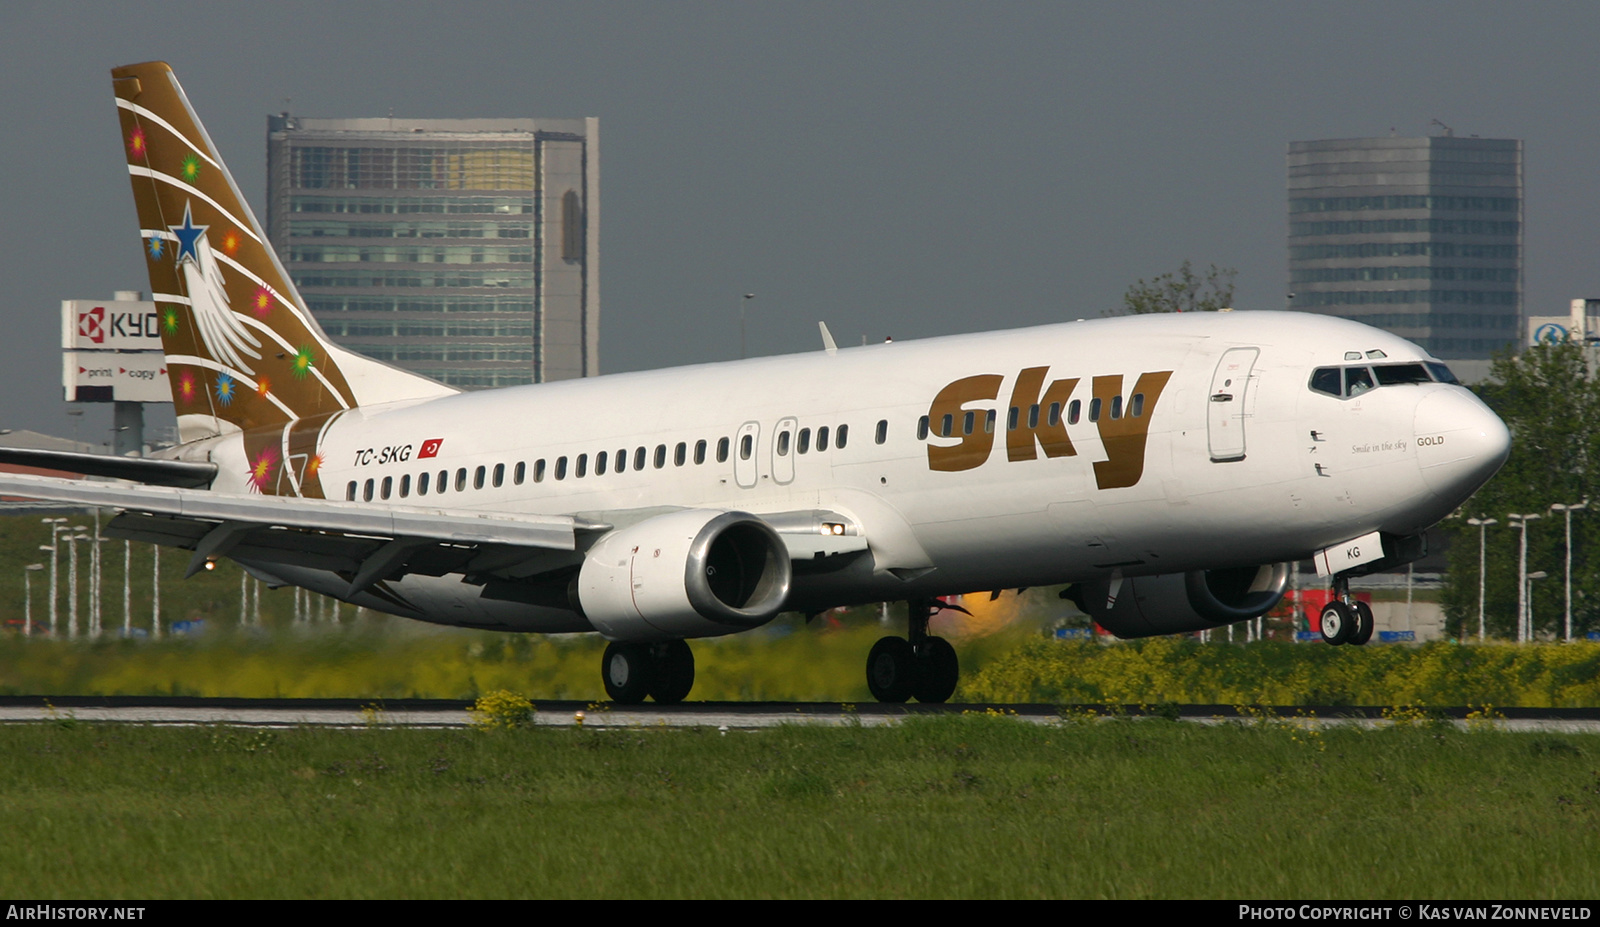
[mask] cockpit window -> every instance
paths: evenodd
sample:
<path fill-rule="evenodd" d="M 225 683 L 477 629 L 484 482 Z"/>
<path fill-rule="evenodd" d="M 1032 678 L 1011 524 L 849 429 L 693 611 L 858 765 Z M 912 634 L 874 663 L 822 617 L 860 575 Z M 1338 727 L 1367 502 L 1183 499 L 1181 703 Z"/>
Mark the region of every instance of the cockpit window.
<path fill-rule="evenodd" d="M 1314 369 L 1308 387 L 1313 391 L 1336 397 L 1351 398 L 1377 387 L 1436 382 L 1459 384 L 1458 380 L 1444 364 L 1431 362 L 1407 363 L 1367 366 L 1325 367 Z"/>
<path fill-rule="evenodd" d="M 1417 363 L 1404 364 L 1376 365 L 1373 369 L 1380 386 L 1428 383 L 1433 381 L 1423 364 Z"/>
<path fill-rule="evenodd" d="M 1437 381 L 1440 382 L 1459 385 L 1460 381 L 1446 365 L 1435 362 L 1429 362 L 1424 365 Z"/>

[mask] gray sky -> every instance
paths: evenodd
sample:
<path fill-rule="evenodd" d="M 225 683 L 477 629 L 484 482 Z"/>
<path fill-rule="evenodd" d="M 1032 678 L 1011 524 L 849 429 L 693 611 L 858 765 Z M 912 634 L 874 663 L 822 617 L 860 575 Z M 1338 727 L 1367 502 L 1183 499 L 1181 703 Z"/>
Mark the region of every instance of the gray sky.
<path fill-rule="evenodd" d="M 606 373 L 736 357 L 738 294 L 755 291 L 748 328 L 752 355 L 816 349 L 816 320 L 825 319 L 841 343 L 1004 328 L 1101 315 L 1135 279 L 1172 270 L 1185 259 L 1237 268 L 1239 308 L 1283 308 L 1286 285 L 1285 149 L 1289 140 L 1426 133 L 1435 117 L 1462 134 L 1526 140 L 1527 309 L 1558 314 L 1572 296 L 1597 296 L 1594 96 L 1600 84 L 1600 5 L 1545 3 L 654 3 L 10 3 L 0 5 L 4 188 L 3 309 L 9 322 L 0 355 L 0 426 L 73 433 L 59 389 L 59 300 L 147 288 L 107 72 L 115 65 L 160 58 L 171 63 L 242 188 L 262 213 L 266 114 L 287 108 L 304 116 L 519 117 L 599 116 L 601 123 L 601 366 Z M 107 440 L 108 409 L 93 409 L 80 426 L 84 440 Z"/>

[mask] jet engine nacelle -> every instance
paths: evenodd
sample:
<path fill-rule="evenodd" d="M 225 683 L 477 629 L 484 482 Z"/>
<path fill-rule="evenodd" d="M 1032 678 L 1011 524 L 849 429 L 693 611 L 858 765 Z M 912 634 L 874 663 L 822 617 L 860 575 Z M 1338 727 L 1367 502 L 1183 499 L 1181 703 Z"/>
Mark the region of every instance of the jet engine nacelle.
<path fill-rule="evenodd" d="M 576 580 L 576 596 L 584 616 L 607 639 L 624 641 L 651 641 L 724 635 L 761 626 L 779 613 L 788 595 L 792 574 L 787 546 L 773 528 L 759 518 L 743 512 L 685 510 L 655 517 L 604 535 L 587 553 Z"/>
<path fill-rule="evenodd" d="M 1079 585 L 1073 600 L 1100 625 L 1122 639 L 1204 630 L 1255 618 L 1273 608 L 1281 600 L 1288 582 L 1290 564 L 1281 564 L 1198 571 L 1123 579 L 1114 601 L 1108 609 L 1112 583 L 1108 579 Z"/>

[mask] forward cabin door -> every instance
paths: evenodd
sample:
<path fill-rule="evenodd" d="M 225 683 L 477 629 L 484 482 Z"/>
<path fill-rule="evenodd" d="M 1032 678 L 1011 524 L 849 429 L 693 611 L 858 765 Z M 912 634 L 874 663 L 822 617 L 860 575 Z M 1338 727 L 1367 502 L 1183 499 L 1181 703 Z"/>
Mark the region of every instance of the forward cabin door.
<path fill-rule="evenodd" d="M 1252 381 L 1251 373 L 1259 353 L 1258 347 L 1231 348 L 1224 353 L 1214 373 L 1208 398 L 1208 437 L 1210 457 L 1213 462 L 1244 460 L 1246 448 L 1245 422 L 1247 397 Z"/>

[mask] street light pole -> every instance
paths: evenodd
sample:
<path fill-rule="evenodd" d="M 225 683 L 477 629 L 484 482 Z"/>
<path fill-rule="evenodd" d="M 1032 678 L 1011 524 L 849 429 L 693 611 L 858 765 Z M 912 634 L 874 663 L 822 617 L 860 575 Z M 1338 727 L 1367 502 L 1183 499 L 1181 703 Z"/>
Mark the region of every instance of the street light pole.
<path fill-rule="evenodd" d="M 53 640 L 57 636 L 58 622 L 58 536 L 64 530 L 63 525 L 68 519 L 60 517 L 40 519 L 42 523 L 50 525 L 52 533 L 51 544 L 47 547 L 41 545 L 39 550 L 47 550 L 51 552 L 50 572 L 51 598 L 49 611 L 50 621 L 50 636 Z"/>
<path fill-rule="evenodd" d="M 32 573 L 44 570 L 43 564 L 29 564 L 24 567 L 25 587 L 25 615 L 24 636 L 31 636 L 33 623 L 31 616 L 31 577 Z"/>
<path fill-rule="evenodd" d="M 1533 630 L 1533 620 L 1531 594 L 1534 581 L 1548 577 L 1546 571 L 1538 571 L 1533 573 L 1528 574 L 1527 580 L 1529 595 L 1528 616 L 1529 638 L 1531 641 L 1534 637 Z"/>
<path fill-rule="evenodd" d="M 1527 598 L 1528 589 L 1527 570 L 1527 534 L 1528 522 L 1542 517 L 1537 514 L 1522 514 L 1512 513 L 1507 516 L 1509 525 L 1521 531 L 1519 559 L 1518 643 L 1526 642 L 1529 638 Z M 1516 523 L 1510 523 L 1514 519 Z"/>
<path fill-rule="evenodd" d="M 1565 513 L 1565 534 L 1566 548 L 1565 565 L 1566 569 L 1565 582 L 1565 617 L 1564 640 L 1568 642 L 1572 641 L 1572 591 L 1571 587 L 1572 569 L 1572 540 L 1571 531 L 1573 511 L 1581 511 L 1586 509 L 1589 500 L 1585 499 L 1578 504 L 1554 504 L 1550 507 L 1551 511 L 1559 511 Z"/>
<path fill-rule="evenodd" d="M 746 303 L 755 297 L 755 293 L 745 293 L 739 303 L 740 311 L 740 359 L 745 359 L 747 355 L 746 350 Z"/>
<path fill-rule="evenodd" d="M 1479 642 L 1484 643 L 1486 636 L 1485 607 L 1485 578 L 1486 562 L 1485 551 L 1487 527 L 1499 523 L 1494 519 L 1487 519 L 1469 518 L 1466 523 L 1480 528 L 1479 589 Z"/>

